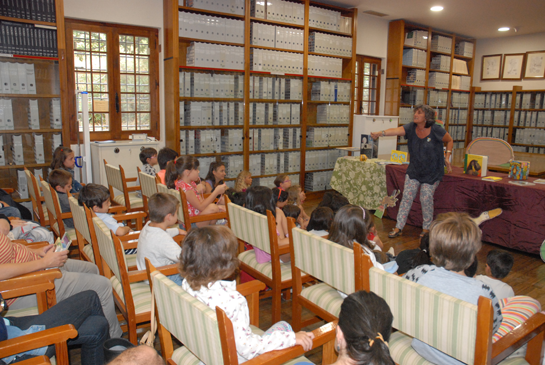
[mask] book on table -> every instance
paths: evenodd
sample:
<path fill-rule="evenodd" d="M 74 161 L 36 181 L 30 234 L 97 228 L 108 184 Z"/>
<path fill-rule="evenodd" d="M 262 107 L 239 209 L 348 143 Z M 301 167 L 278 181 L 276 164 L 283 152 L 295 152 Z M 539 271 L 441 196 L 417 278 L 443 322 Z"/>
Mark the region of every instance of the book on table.
<path fill-rule="evenodd" d="M 530 168 L 530 162 L 526 161 L 521 161 L 513 160 L 515 161 L 510 161 L 510 167 L 509 178 L 511 178 L 515 180 L 527 180 L 529 174 Z"/>
<path fill-rule="evenodd" d="M 466 154 L 464 158 L 464 174 L 467 174 L 473 176 L 481 177 L 485 177 L 487 174 L 488 156 L 470 154 Z"/>

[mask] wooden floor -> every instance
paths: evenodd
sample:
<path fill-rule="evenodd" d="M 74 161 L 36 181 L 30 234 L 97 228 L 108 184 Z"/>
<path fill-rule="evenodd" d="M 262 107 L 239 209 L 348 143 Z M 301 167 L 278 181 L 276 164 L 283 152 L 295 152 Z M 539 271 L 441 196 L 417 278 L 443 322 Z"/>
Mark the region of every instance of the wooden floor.
<path fill-rule="evenodd" d="M 483 243 L 483 247 L 478 255 L 479 263 L 478 274 L 484 274 L 484 266 L 486 262 L 486 256 L 489 251 L 496 248 L 500 248 L 510 252 L 514 257 L 515 263 L 511 272 L 503 281 L 512 286 L 516 295 L 528 295 L 538 300 L 545 309 L 545 265 L 539 256 L 508 249 L 491 244 Z M 403 235 L 394 239 L 388 239 L 388 233 L 395 225 L 395 221 L 387 218 L 379 219 L 375 217 L 375 224 L 380 237 L 385 245 L 385 250 L 393 247 L 396 253 L 406 249 L 412 249 L 419 246 L 419 236 L 421 228 L 407 225 L 403 231 Z M 260 300 L 260 328 L 266 330 L 273 324 L 271 320 L 271 298 Z M 282 320 L 291 323 L 291 301 L 282 300 Z M 317 349 L 310 352 L 305 356 L 314 364 L 321 364 L 321 349 Z M 305 202 L 304 207 L 306 212 L 310 215 L 321 200 L 313 199 Z M 71 355 L 71 364 L 80 365 L 79 350 L 72 350 Z M 311 330 L 320 326 L 323 322 L 304 329 Z M 303 316 L 310 316 L 310 312 L 304 312 Z M 158 338 L 156 344 L 156 349 L 159 350 Z"/>

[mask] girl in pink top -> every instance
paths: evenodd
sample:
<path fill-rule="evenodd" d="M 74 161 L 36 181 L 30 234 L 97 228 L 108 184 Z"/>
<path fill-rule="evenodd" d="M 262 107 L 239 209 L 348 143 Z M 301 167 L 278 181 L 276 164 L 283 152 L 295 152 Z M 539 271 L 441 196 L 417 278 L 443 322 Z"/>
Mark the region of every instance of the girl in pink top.
<path fill-rule="evenodd" d="M 221 211 L 225 211 L 225 209 L 213 203 L 216 196 L 224 193 L 228 189 L 225 184 L 218 185 L 208 197 L 204 198 L 204 187 L 199 183 L 197 186 L 196 181 L 200 182 L 199 171 L 199 161 L 192 156 L 179 156 L 175 162 L 169 162 L 166 169 L 165 179 L 167 187 L 173 189 L 181 189 L 185 192 L 190 216 L 194 216 L 202 214 L 210 214 L 217 213 Z M 192 223 L 198 228 L 216 224 L 216 220 Z"/>

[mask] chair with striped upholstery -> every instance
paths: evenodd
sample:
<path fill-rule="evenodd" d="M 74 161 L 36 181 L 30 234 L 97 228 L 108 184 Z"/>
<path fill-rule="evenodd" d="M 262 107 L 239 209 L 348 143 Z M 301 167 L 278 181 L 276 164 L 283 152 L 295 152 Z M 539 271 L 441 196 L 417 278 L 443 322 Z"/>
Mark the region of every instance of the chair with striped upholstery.
<path fill-rule="evenodd" d="M 150 283 L 152 283 L 157 311 L 157 320 L 163 355 L 169 364 L 185 365 L 210 364 L 238 365 L 238 359 L 232 324 L 230 320 L 222 309 L 218 307 L 214 310 L 186 292 L 180 287 L 154 268 L 147 259 L 146 264 Z M 300 345 L 282 350 L 279 350 L 260 355 L 250 360 L 245 364 L 294 364 L 300 362 L 309 362 L 303 357 L 304 351 Z M 257 280 L 237 286 L 237 291 L 247 297 L 250 310 L 250 323 L 253 332 L 261 335 L 264 332 L 257 327 L 259 318 L 259 305 L 258 292 L 266 286 Z M 323 345 L 322 355 L 324 364 L 334 362 L 333 346 L 335 335 L 335 324 L 329 323 L 314 331 L 313 349 Z M 173 351 L 172 335 L 185 345 Z"/>
<path fill-rule="evenodd" d="M 45 227 L 49 225 L 49 218 L 47 212 L 47 208 L 45 204 L 45 200 L 42 194 L 39 182 L 33 174 L 25 167 L 24 169 L 27 179 L 27 183 L 32 203 L 32 211 L 34 215 L 35 220 L 39 222 L 40 226 Z"/>
<path fill-rule="evenodd" d="M 157 192 L 163 193 L 170 194 L 174 196 L 178 199 L 179 204 L 178 209 L 178 221 L 184 225 L 184 227 L 189 228 L 185 224 L 184 216 L 183 212 L 181 197 L 178 191 L 174 189 L 170 189 L 165 185 L 161 183 L 156 183 L 156 186 Z"/>
<path fill-rule="evenodd" d="M 143 199 L 139 197 L 137 191 L 141 190 L 140 186 L 134 186 L 130 187 L 126 184 L 129 182 L 136 182 L 137 178 L 126 178 L 123 167 L 121 166 L 116 167 L 109 164 L 104 159 L 105 171 L 112 201 L 122 206 L 126 206 L 126 211 L 130 212 L 142 210 L 143 206 Z M 114 188 L 121 192 L 121 194 L 115 195 L 115 191 Z"/>
<path fill-rule="evenodd" d="M 387 302 L 392 312 L 394 319 L 393 325 L 398 331 L 392 334 L 390 340 L 390 352 L 395 362 L 401 365 L 414 364 L 431 365 L 412 348 L 411 343 L 414 337 L 467 364 L 495 364 L 503 360 L 502 365 L 520 365 L 524 364 L 541 365 L 542 349 L 545 331 L 545 315 L 535 310 L 530 318 L 517 326 L 514 330 L 495 341 L 493 330 L 493 314 L 492 301 L 488 298 L 480 297 L 477 305 L 472 304 L 403 278 L 373 267 L 369 271 L 369 288 Z M 528 341 L 526 357 L 505 358 Z M 503 325 L 509 318 L 504 318 Z"/>
<path fill-rule="evenodd" d="M 291 261 L 293 281 L 292 316 L 292 326 L 296 332 L 317 321 L 315 317 L 302 322 L 302 307 L 305 307 L 324 320 L 330 322 L 338 319 L 342 302 L 344 298 L 339 292 L 348 295 L 363 289 L 365 281 L 364 276 L 372 266 L 372 262 L 358 243 L 354 243 L 353 250 L 295 227 L 295 222 L 294 218 L 288 218 L 288 232 L 290 232 L 291 254 Z M 302 287 L 301 272 L 304 272 L 321 281 L 321 283 L 304 288 Z"/>
<path fill-rule="evenodd" d="M 77 246 L 77 238 L 75 228 L 65 228 L 63 219 L 72 218 L 72 213 L 62 213 L 61 211 L 60 204 L 56 190 L 51 188 L 51 185 L 40 177 L 41 181 L 42 189 L 47 208 L 50 227 L 56 237 L 62 237 L 66 233 L 74 245 L 70 248 Z"/>
<path fill-rule="evenodd" d="M 143 202 L 143 208 L 144 212 L 149 212 L 148 203 L 149 198 L 154 194 L 158 192 L 157 188 L 157 184 L 160 183 L 160 178 L 157 176 L 152 176 L 141 171 L 138 166 L 137 169 L 141 190 Z"/>
<path fill-rule="evenodd" d="M 89 228 L 86 217 L 84 207 L 80 206 L 77 199 L 73 197 L 70 193 L 68 193 L 69 197 L 68 198 L 76 232 L 77 242 L 81 259 L 87 261 L 97 264 L 102 275 L 102 270 L 101 263 L 95 262 L 94 250 L 91 237 L 89 232 Z"/>
<path fill-rule="evenodd" d="M 271 255 L 271 262 L 258 264 L 254 250 L 245 251 L 239 254 L 239 258 L 241 262 L 240 268 L 253 277 L 263 282 L 271 288 L 272 296 L 272 322 L 275 323 L 281 320 L 281 295 L 283 290 L 290 289 L 293 283 L 292 278 L 292 271 L 290 263 L 281 263 L 279 256 L 290 252 L 290 244 L 279 247 L 276 229 L 276 220 L 269 210 L 266 216 L 229 202 L 228 201 L 227 208 L 230 228 L 238 239 L 262 250 Z M 301 282 L 306 282 L 313 279 L 308 275 L 301 277 Z"/>

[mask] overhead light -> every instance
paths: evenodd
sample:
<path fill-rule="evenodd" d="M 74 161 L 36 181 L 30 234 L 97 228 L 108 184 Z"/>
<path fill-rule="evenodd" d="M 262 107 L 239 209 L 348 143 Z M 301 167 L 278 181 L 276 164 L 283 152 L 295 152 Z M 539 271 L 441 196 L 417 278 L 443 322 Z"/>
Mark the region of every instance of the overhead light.
<path fill-rule="evenodd" d="M 430 8 L 430 10 L 435 12 L 442 11 L 443 9 L 443 7 L 441 6 L 434 6 Z"/>
<path fill-rule="evenodd" d="M 508 27 L 502 27 L 498 29 L 498 31 L 505 32 L 505 31 L 509 31 L 511 29 Z"/>

